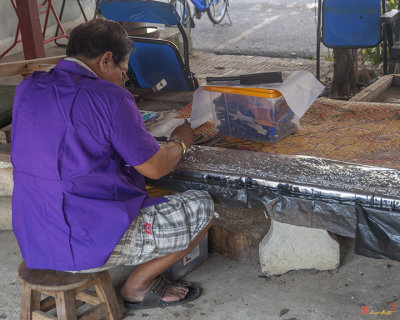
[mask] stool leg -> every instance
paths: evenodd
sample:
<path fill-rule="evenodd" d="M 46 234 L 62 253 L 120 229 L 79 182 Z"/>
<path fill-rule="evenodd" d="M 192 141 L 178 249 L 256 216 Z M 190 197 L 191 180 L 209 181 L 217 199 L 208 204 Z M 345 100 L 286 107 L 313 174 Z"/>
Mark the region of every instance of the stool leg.
<path fill-rule="evenodd" d="M 21 309 L 21 320 L 31 320 L 32 318 L 32 312 L 35 310 L 39 310 L 40 308 L 40 299 L 41 297 L 40 292 L 32 289 L 31 286 L 22 283 Z"/>
<path fill-rule="evenodd" d="M 102 275 L 97 279 L 94 285 L 97 294 L 100 301 L 105 303 L 108 311 L 107 320 L 118 320 L 123 318 L 122 314 L 120 310 L 116 295 L 108 271 L 104 271 Z"/>
<path fill-rule="evenodd" d="M 76 311 L 75 298 L 75 294 L 73 290 L 68 290 L 70 291 L 66 291 L 56 292 L 55 295 L 57 314 L 57 318 L 60 320 L 76 320 L 77 318 Z"/>

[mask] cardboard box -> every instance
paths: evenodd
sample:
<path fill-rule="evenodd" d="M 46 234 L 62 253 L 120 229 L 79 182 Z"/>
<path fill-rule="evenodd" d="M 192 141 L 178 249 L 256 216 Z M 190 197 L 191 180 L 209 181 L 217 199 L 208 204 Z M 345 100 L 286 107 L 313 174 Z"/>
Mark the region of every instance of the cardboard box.
<path fill-rule="evenodd" d="M 182 278 L 187 274 L 197 267 L 202 263 L 208 258 L 208 234 L 207 234 L 194 249 L 182 259 L 176 263 L 166 271 L 162 274 L 167 278 L 173 281 L 178 280 Z"/>

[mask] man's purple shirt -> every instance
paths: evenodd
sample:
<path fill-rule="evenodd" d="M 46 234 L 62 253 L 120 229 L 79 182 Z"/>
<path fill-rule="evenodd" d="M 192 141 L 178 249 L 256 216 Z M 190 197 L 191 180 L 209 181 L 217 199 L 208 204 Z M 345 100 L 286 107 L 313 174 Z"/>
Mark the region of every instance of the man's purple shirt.
<path fill-rule="evenodd" d="M 11 158 L 14 168 L 13 215 L 13 228 L 23 256 L 30 268 L 62 270 L 84 270 L 104 265 L 114 248 L 142 207 L 164 202 L 165 198 L 147 199 L 144 177 L 134 169 L 129 182 L 119 170 L 124 163 L 134 166 L 144 163 L 159 150 L 159 145 L 145 127 L 132 95 L 124 89 L 98 77 L 75 62 L 63 60 L 49 72 L 37 72 L 20 83 L 16 90 L 13 109 Z"/>

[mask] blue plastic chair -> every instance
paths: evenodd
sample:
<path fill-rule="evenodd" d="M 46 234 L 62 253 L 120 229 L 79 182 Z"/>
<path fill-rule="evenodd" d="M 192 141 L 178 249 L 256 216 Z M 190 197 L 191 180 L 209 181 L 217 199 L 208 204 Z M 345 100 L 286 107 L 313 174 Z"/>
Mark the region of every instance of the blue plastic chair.
<path fill-rule="evenodd" d="M 176 25 L 181 33 L 183 39 L 184 53 L 184 62 L 176 45 L 169 41 L 139 37 L 131 37 L 134 42 L 135 48 L 130 57 L 129 66 L 138 86 L 142 88 L 151 88 L 162 79 L 166 79 L 167 83 L 165 90 L 170 90 L 185 91 L 194 90 L 199 86 L 196 77 L 190 70 L 189 64 L 188 41 L 186 33 L 180 22 L 180 18 L 174 7 L 170 3 L 155 1 L 129 0 L 104 0 L 100 3 L 99 7 L 104 17 L 111 20 L 127 22 L 142 22 L 172 25 Z"/>
<path fill-rule="evenodd" d="M 329 48 L 363 48 L 374 47 L 380 44 L 382 40 L 382 31 L 380 18 L 385 9 L 385 0 L 318 0 L 318 15 L 317 38 L 317 56 L 316 75 L 318 80 L 320 77 L 320 46 L 321 38 L 325 46 Z M 386 55 L 384 59 L 386 63 Z"/>
<path fill-rule="evenodd" d="M 324 45 L 330 48 L 365 48 L 377 46 L 382 41 L 382 36 L 380 18 L 382 10 L 381 7 L 381 0 L 324 0 L 322 7 L 322 41 Z"/>

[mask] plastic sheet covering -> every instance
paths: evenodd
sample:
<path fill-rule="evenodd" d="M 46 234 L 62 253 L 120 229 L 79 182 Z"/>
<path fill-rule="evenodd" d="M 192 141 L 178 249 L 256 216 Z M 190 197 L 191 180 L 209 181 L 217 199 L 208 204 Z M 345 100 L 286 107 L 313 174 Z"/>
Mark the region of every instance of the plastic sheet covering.
<path fill-rule="evenodd" d="M 400 261 L 400 211 L 391 209 L 381 209 L 371 208 L 356 202 L 356 210 L 358 217 L 358 226 L 356 234 L 355 251 L 358 254 L 376 258 L 387 258 Z"/>
<path fill-rule="evenodd" d="M 313 157 L 263 153 L 223 148 L 193 146 L 181 160 L 173 172 L 159 180 L 147 181 L 150 185 L 181 191 L 192 189 L 207 190 L 215 200 L 227 207 L 236 207 L 240 205 L 246 207 L 264 206 L 269 217 L 280 222 L 313 228 L 321 228 L 344 236 L 355 237 L 357 225 L 356 203 L 367 206 L 377 212 L 390 212 L 390 210 L 400 210 L 400 171 L 391 169 L 361 165 Z M 359 228 L 359 232 L 364 233 L 364 229 Z"/>

